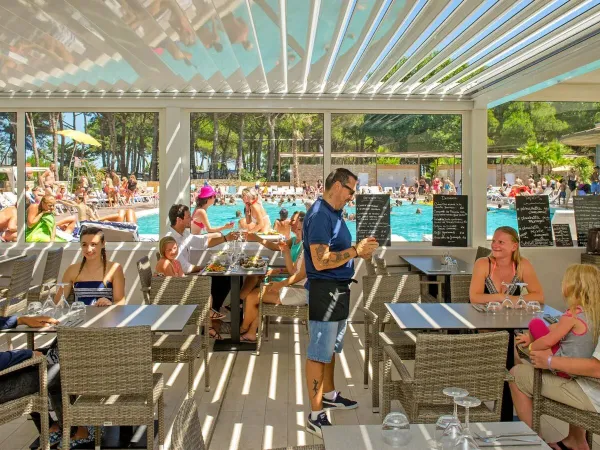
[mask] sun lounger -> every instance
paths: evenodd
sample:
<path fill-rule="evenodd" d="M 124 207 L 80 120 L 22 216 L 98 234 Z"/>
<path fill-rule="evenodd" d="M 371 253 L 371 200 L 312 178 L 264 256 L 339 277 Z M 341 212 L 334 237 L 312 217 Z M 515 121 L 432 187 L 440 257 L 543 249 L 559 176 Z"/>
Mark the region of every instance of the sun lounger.
<path fill-rule="evenodd" d="M 80 222 L 79 233 L 87 227 L 95 227 L 100 228 L 104 232 L 105 240 L 108 242 L 139 242 L 138 228 L 137 224 L 118 222 L 84 221 Z"/>

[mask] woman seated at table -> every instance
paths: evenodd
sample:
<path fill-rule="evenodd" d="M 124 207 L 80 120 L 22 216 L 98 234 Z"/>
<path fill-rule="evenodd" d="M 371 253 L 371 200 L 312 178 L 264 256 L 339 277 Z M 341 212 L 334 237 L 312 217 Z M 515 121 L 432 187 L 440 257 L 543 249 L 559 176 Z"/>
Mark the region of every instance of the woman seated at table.
<path fill-rule="evenodd" d="M 246 342 L 255 342 L 258 325 L 258 312 L 260 297 L 260 289 L 264 289 L 262 297 L 262 301 L 266 303 L 289 305 L 302 305 L 307 303 L 307 291 L 304 287 L 306 276 L 306 271 L 302 249 L 295 264 L 295 269 L 291 276 L 280 281 L 276 281 L 263 287 L 257 287 L 247 296 L 244 314 L 244 318 L 240 328 L 240 340 Z M 286 261 L 286 265 L 291 264 L 291 252 L 289 248 L 283 252 Z"/>
<path fill-rule="evenodd" d="M 180 263 L 177 259 L 178 251 L 177 241 L 171 236 L 164 236 L 159 243 L 159 252 L 161 257 L 158 261 L 154 272 L 158 275 L 178 277 L 183 277 L 185 274 Z"/>
<path fill-rule="evenodd" d="M 120 304 L 124 302 L 124 296 L 125 280 L 123 270 L 120 264 L 107 260 L 104 235 L 101 229 L 93 227 L 86 227 L 80 236 L 80 243 L 83 257 L 82 262 L 70 265 L 65 272 L 62 282 L 68 283 L 65 287 L 65 299 L 69 296 L 72 288 L 76 300 L 83 301 L 86 305 L 109 306 L 113 304 Z M 60 300 L 60 290 L 56 294 L 55 303 Z"/>
<path fill-rule="evenodd" d="M 504 226 L 496 229 L 492 241 L 492 254 L 488 257 L 478 259 L 474 265 L 469 294 L 471 303 L 488 303 L 493 301 L 502 302 L 507 295 L 516 304 L 521 293 L 520 288 L 515 283 L 527 283 L 527 293 L 524 297 L 526 301 L 533 301 L 544 302 L 543 290 L 531 263 L 520 255 L 519 238 L 517 231 L 513 227 Z"/>

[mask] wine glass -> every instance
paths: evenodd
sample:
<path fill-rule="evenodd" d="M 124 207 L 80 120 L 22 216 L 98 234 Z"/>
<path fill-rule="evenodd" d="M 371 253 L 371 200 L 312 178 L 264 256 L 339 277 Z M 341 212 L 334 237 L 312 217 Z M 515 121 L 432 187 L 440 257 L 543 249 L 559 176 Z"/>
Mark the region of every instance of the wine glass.
<path fill-rule="evenodd" d="M 43 303 L 42 308 L 42 313 L 48 316 L 54 317 L 55 313 L 55 310 L 56 306 L 53 298 L 52 295 L 48 295 L 48 296 L 45 302 Z"/>
<path fill-rule="evenodd" d="M 502 306 L 500 302 L 492 301 L 487 304 L 486 311 L 490 313 L 495 315 L 496 314 L 502 310 Z"/>
<path fill-rule="evenodd" d="M 442 392 L 446 395 L 455 399 L 459 397 L 465 397 L 469 395 L 468 391 L 464 389 L 455 387 L 446 387 L 448 388 L 444 388 Z M 455 402 L 454 405 L 453 416 L 457 418 L 458 417 L 457 412 L 457 405 Z"/>
<path fill-rule="evenodd" d="M 34 301 L 30 303 L 29 302 L 27 309 L 27 315 L 30 316 L 37 316 L 41 314 L 43 307 L 42 308 L 42 303 L 38 301 Z"/>
<path fill-rule="evenodd" d="M 515 306 L 515 308 L 521 315 L 526 309 L 526 307 L 527 303 L 524 298 L 523 295 L 523 290 L 527 285 L 527 283 L 519 282 L 513 284 L 517 286 L 518 286 L 520 291 L 519 298 Z"/>
<path fill-rule="evenodd" d="M 502 303 L 502 308 L 506 310 L 507 314 L 509 309 L 510 310 L 514 309 L 514 305 L 512 301 L 509 297 L 508 293 L 513 284 L 511 283 L 502 282 L 502 285 L 506 287 L 505 293 L 505 297 Z"/>
<path fill-rule="evenodd" d="M 465 423 L 462 434 L 456 441 L 452 450 L 470 450 L 479 449 L 479 447 L 475 440 L 472 436 L 469 427 L 469 408 L 478 406 L 482 403 L 478 398 L 470 396 L 460 397 L 455 399 L 455 404 L 465 407 Z"/>
<path fill-rule="evenodd" d="M 527 312 L 534 314 L 534 315 L 540 313 L 542 310 L 540 303 L 537 301 L 528 301 L 527 304 L 526 308 Z"/>
<path fill-rule="evenodd" d="M 67 316 L 70 312 L 70 307 L 64 295 L 64 288 L 68 283 L 57 283 L 57 286 L 60 291 L 60 297 L 59 301 L 56 305 L 54 312 L 54 317 L 59 320 L 62 318 Z"/>
<path fill-rule="evenodd" d="M 382 435 L 385 442 L 392 447 L 402 447 L 409 443 L 411 439 L 410 424 L 405 414 L 397 412 L 392 412 L 387 415 L 384 420 L 382 426 Z"/>
<path fill-rule="evenodd" d="M 82 301 L 77 300 L 72 303 L 70 310 L 71 315 L 76 318 L 83 317 L 85 316 L 86 306 Z"/>

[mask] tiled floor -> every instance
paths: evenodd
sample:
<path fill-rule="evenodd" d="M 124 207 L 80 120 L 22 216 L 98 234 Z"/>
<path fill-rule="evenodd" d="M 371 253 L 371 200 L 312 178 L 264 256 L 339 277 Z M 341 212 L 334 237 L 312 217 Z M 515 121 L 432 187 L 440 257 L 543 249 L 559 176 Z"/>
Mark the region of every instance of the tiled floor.
<path fill-rule="evenodd" d="M 211 372 L 211 391 L 206 394 L 202 388 L 204 368 L 199 365 L 196 380 L 200 388 L 196 393 L 204 435 L 209 443 L 209 450 L 251 450 L 320 443 L 319 439 L 305 432 L 304 426 L 309 407 L 304 378 L 304 366 L 307 344 L 305 327 L 300 324 L 275 324 L 271 329 L 271 339 L 264 343 L 260 356 L 249 352 L 212 354 L 210 362 Z M 371 412 L 370 389 L 364 389 L 362 382 L 363 346 L 363 325 L 349 325 L 344 351 L 337 360 L 336 375 L 336 387 L 350 397 L 360 401 L 360 407 L 356 410 L 336 412 L 330 415 L 333 424 L 381 424 L 379 416 Z M 169 387 L 165 393 L 166 407 L 166 427 L 169 431 L 178 408 L 186 393 L 187 371 L 184 366 L 181 371 L 175 364 L 156 365 L 156 370 L 163 373 Z M 0 449 L 5 450 L 25 449 L 36 436 L 36 431 L 30 420 L 23 418 L 0 427 Z M 557 440 L 566 434 L 566 425 L 560 421 L 543 419 L 543 435 L 548 440 Z M 14 341 L 17 347 L 23 344 L 22 337 Z M 399 404 L 393 405 L 393 409 L 399 408 Z"/>

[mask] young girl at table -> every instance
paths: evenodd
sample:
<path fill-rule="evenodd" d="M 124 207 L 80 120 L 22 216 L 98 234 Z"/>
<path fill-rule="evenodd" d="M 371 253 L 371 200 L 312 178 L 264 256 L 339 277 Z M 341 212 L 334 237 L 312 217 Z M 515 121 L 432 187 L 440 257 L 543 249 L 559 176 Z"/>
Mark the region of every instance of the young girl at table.
<path fill-rule="evenodd" d="M 180 262 L 176 259 L 178 254 L 178 248 L 176 240 L 171 236 L 166 236 L 161 239 L 159 243 L 159 250 L 161 258 L 158 261 L 155 270 L 156 274 L 165 276 L 182 277 L 185 275 Z"/>
<path fill-rule="evenodd" d="M 593 355 L 600 332 L 600 269 L 592 265 L 576 264 L 567 268 L 562 283 L 562 293 L 568 308 L 556 324 L 547 325 L 541 318 L 533 318 L 529 324 L 529 332 L 516 337 L 516 343 L 523 346 L 529 346 L 529 350 L 542 350 L 551 349 L 553 354 L 557 356 L 581 358 L 589 358 Z M 571 379 L 570 375 L 563 372 L 557 372 L 560 377 Z"/>
<path fill-rule="evenodd" d="M 64 289 L 65 298 L 67 299 L 73 289 L 75 300 L 83 301 L 86 305 L 107 306 L 124 303 L 124 296 L 125 280 L 122 267 L 119 263 L 108 261 L 106 253 L 104 235 L 100 228 L 92 227 L 87 227 L 80 233 L 80 243 L 82 254 L 82 262 L 70 265 L 66 270 L 62 281 L 67 284 Z M 59 289 L 55 298 L 55 302 L 59 301 L 61 293 Z"/>

